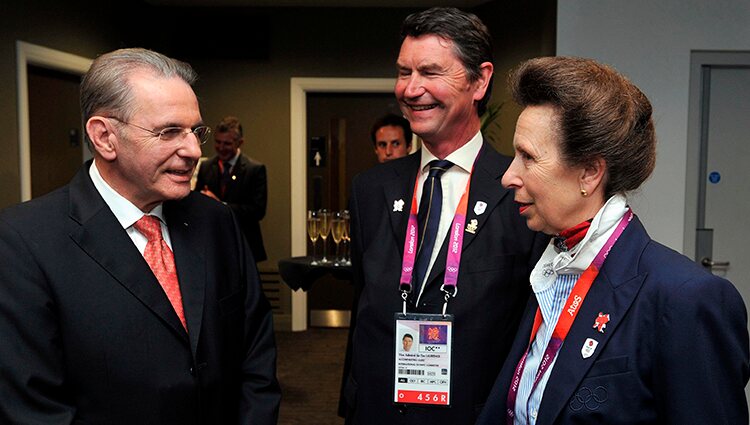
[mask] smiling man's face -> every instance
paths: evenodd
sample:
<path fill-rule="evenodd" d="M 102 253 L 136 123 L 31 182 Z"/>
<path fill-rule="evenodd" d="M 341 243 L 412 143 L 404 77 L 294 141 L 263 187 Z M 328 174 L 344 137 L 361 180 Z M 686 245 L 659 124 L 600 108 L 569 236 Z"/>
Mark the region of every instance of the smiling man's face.
<path fill-rule="evenodd" d="M 485 88 L 481 83 L 469 81 L 464 65 L 454 52 L 453 41 L 434 35 L 423 35 L 418 37 L 406 37 L 402 44 L 397 63 L 399 75 L 395 87 L 395 94 L 404 115 L 411 124 L 412 131 L 420 136 L 427 143 L 438 144 L 448 141 L 460 140 L 464 141 L 473 136 L 476 131 L 473 127 L 478 122 L 475 102 L 484 96 Z"/>

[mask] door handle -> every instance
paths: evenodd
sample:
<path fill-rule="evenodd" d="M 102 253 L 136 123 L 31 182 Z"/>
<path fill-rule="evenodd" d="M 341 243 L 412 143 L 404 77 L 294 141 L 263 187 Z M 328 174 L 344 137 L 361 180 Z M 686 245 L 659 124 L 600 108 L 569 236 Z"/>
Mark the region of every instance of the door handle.
<path fill-rule="evenodd" d="M 724 268 L 728 267 L 731 263 L 728 261 L 714 261 L 707 257 L 704 257 L 701 261 L 701 263 L 704 267 L 711 268 L 717 267 Z"/>

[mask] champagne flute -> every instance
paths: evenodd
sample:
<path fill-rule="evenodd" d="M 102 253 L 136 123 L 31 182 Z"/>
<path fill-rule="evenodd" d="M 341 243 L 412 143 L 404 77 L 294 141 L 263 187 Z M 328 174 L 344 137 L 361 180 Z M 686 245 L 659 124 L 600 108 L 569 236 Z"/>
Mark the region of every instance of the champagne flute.
<path fill-rule="evenodd" d="M 320 262 L 322 264 L 326 264 L 330 262 L 327 258 L 326 240 L 330 231 L 331 227 L 331 212 L 325 209 L 318 210 L 318 215 L 320 220 L 319 233 L 323 246 L 323 256 Z"/>
<path fill-rule="evenodd" d="M 336 250 L 334 262 L 334 266 L 338 266 L 341 265 L 340 260 L 340 256 L 339 245 L 342 240 L 343 235 L 344 231 L 344 222 L 341 211 L 337 211 L 332 214 L 331 223 L 331 234 L 333 239 L 336 246 Z"/>
<path fill-rule="evenodd" d="M 344 254 L 343 264 L 351 267 L 351 251 L 350 228 L 350 214 L 348 210 L 342 210 L 342 218 L 344 222 L 344 230 L 342 239 L 344 243 Z"/>
<path fill-rule="evenodd" d="M 318 261 L 316 259 L 316 243 L 318 239 L 319 235 L 320 219 L 317 211 L 309 210 L 307 216 L 307 232 L 309 237 L 312 242 L 313 248 L 311 265 L 319 265 Z"/>

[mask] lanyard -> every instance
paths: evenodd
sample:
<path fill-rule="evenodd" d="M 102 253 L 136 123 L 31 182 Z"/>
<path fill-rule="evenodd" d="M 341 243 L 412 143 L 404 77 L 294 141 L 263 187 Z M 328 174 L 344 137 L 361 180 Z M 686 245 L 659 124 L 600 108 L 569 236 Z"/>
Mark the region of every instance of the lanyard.
<path fill-rule="evenodd" d="M 632 210 L 628 209 L 614 231 L 592 262 L 582 274 L 574 286 L 559 317 L 551 338 L 546 348 L 533 382 L 530 394 L 533 393 L 542 378 L 551 365 L 566 337 L 579 311 L 581 306 L 611 249 L 619 237 L 632 219 L 633 215 Z M 521 379 L 529 351 L 542 322 L 541 312 L 538 306 L 527 349 L 517 366 L 509 390 L 506 407 L 507 419 L 507 425 L 513 425 L 515 416 L 515 406 Z"/>
<path fill-rule="evenodd" d="M 446 311 L 448 299 L 456 295 L 457 291 L 457 280 L 463 243 L 464 228 L 468 206 L 468 198 L 476 158 L 464 191 L 457 206 L 449 232 L 449 242 L 444 279 L 441 289 L 445 294 L 445 303 L 443 307 L 443 315 Z M 417 201 L 417 191 L 419 183 L 419 173 L 415 182 L 404 246 L 404 253 L 402 261 L 402 271 L 400 279 L 399 289 L 402 293 L 403 305 L 403 313 L 406 314 L 406 300 L 413 287 L 413 271 L 418 249 L 418 227 L 417 216 L 418 212 Z"/>

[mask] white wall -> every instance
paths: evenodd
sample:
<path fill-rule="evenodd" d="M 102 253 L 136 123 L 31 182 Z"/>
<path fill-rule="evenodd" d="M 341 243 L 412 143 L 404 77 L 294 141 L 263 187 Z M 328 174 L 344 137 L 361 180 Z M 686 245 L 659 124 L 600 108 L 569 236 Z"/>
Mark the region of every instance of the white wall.
<path fill-rule="evenodd" d="M 631 198 L 634 209 L 653 238 L 679 251 L 683 252 L 685 212 L 686 169 L 690 59 L 690 50 L 750 50 L 750 0 L 558 0 L 557 35 L 557 54 L 588 57 L 610 65 L 630 78 L 649 98 L 653 105 L 658 140 L 656 169 L 650 180 L 645 184 L 642 192 Z"/>

